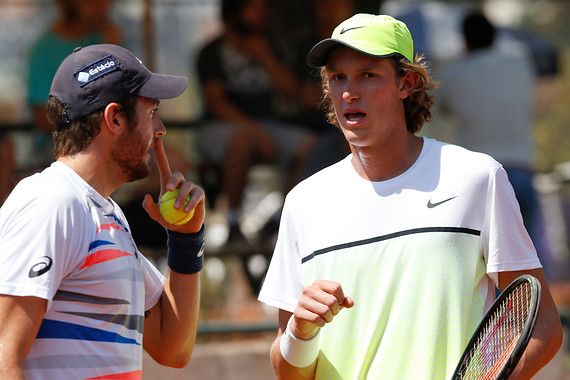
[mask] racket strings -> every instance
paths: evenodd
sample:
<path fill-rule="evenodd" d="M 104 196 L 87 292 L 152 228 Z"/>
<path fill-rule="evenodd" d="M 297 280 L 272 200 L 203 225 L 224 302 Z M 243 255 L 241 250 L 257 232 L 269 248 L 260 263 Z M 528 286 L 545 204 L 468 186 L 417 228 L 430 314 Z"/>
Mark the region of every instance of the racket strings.
<path fill-rule="evenodd" d="M 488 320 L 476 343 L 468 354 L 465 364 L 466 369 L 461 379 L 474 379 L 487 380 L 496 379 L 511 355 L 524 328 L 531 304 L 532 291 L 530 283 L 526 283 L 507 296 Z"/>

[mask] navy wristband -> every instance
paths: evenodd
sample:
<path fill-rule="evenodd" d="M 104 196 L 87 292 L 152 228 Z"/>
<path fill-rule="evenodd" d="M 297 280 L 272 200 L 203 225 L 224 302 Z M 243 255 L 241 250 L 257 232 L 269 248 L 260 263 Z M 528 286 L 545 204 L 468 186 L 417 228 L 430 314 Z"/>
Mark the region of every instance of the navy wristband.
<path fill-rule="evenodd" d="M 177 273 L 186 274 L 191 274 L 199 272 L 203 268 L 204 254 L 204 232 L 205 228 L 203 224 L 199 232 L 188 234 L 167 230 L 168 240 L 167 238 L 168 254 L 167 259 L 169 268 Z"/>

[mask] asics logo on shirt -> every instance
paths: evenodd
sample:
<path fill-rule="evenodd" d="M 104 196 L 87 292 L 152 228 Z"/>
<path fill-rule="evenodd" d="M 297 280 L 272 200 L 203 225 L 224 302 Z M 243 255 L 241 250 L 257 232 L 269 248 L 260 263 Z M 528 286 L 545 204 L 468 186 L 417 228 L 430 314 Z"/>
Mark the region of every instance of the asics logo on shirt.
<path fill-rule="evenodd" d="M 51 258 L 47 256 L 42 256 L 38 261 L 38 262 L 31 267 L 28 275 L 30 279 L 31 278 L 34 278 L 42 275 L 49 271 L 51 267 L 53 262 Z"/>
<path fill-rule="evenodd" d="M 453 199 L 457 197 L 455 196 L 450 198 L 449 198 L 438 202 L 432 203 L 431 199 L 428 201 L 427 206 L 428 208 L 432 208 L 436 207 Z"/>

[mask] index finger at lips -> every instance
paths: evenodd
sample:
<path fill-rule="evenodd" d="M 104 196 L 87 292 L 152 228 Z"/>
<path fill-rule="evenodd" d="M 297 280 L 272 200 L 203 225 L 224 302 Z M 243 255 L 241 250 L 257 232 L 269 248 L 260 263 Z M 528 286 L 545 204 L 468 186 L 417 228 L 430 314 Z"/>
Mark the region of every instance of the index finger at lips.
<path fill-rule="evenodd" d="M 160 179 L 161 189 L 165 188 L 172 174 L 169 164 L 167 156 L 165 150 L 163 142 L 160 138 L 155 138 L 155 155 L 159 172 Z"/>

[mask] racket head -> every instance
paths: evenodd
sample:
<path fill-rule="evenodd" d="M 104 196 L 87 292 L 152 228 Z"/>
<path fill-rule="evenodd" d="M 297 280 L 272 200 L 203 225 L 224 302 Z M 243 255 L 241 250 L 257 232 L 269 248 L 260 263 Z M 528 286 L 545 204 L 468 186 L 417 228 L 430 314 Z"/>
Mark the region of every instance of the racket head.
<path fill-rule="evenodd" d="M 534 327 L 540 306 L 541 294 L 541 286 L 539 280 L 530 275 L 522 275 L 513 281 L 497 298 L 475 331 L 466 348 L 452 377 L 453 380 L 464 379 L 507 379 L 516 366 L 528 343 Z"/>

